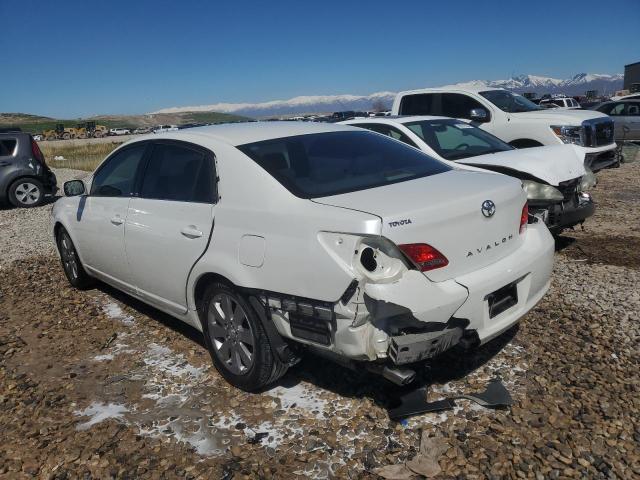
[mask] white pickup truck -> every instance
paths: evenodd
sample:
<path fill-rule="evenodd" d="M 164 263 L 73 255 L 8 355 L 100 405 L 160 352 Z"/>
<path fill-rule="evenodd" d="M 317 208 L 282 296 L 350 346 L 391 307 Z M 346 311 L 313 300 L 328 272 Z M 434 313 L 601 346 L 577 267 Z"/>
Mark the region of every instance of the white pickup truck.
<path fill-rule="evenodd" d="M 485 130 L 517 148 L 523 148 L 546 145 L 574 144 L 583 152 L 585 165 L 593 171 L 617 165 L 618 161 L 615 154 L 614 129 L 612 118 L 598 112 L 583 110 L 570 110 L 544 109 L 525 98 L 504 89 L 443 87 L 400 92 L 395 98 L 391 115 L 427 115 L 451 117 L 466 121 Z"/>

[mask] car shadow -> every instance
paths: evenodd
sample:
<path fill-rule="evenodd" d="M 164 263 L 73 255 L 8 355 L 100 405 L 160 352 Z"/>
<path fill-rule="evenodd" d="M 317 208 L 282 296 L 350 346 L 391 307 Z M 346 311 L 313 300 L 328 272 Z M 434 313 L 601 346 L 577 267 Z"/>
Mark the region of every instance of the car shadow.
<path fill-rule="evenodd" d="M 308 383 L 329 391 L 342 397 L 357 399 L 368 398 L 385 409 L 401 395 L 420 387 L 462 379 L 483 366 L 492 359 L 513 340 L 518 330 L 517 325 L 498 337 L 479 347 L 466 351 L 459 348 L 454 348 L 436 358 L 418 365 L 408 367 L 416 369 L 416 378 L 410 385 L 402 387 L 391 383 L 379 375 L 373 374 L 361 367 L 348 368 L 311 352 L 305 352 L 300 362 L 289 370 L 280 380 L 257 393 L 264 393 L 276 387 L 291 388 L 301 383 Z M 96 289 L 116 299 L 131 308 L 183 336 L 206 350 L 206 346 L 201 332 L 195 328 L 106 284 L 100 282 Z"/>
<path fill-rule="evenodd" d="M 561 235 L 554 235 L 555 243 L 555 251 L 560 252 L 574 244 L 577 240 L 575 238 Z"/>
<path fill-rule="evenodd" d="M 56 202 L 62 196 L 58 195 L 51 196 L 46 196 L 42 204 L 36 207 L 31 207 L 35 209 L 46 207 Z M 0 211 L 17 210 L 21 208 L 13 206 L 13 205 L 7 201 L 6 203 L 0 202 Z"/>
<path fill-rule="evenodd" d="M 202 333 L 192 326 L 173 317 L 107 284 L 99 281 L 95 289 L 115 299 L 142 314 L 184 336 L 184 337 L 206 349 Z"/>
<path fill-rule="evenodd" d="M 307 353 L 299 364 L 290 370 L 275 386 L 290 388 L 301 382 L 307 382 L 347 398 L 369 398 L 382 408 L 386 408 L 400 396 L 416 389 L 435 384 L 444 384 L 451 381 L 460 380 L 482 367 L 492 359 L 513 340 L 518 330 L 517 325 L 481 347 L 465 351 L 461 348 L 454 348 L 431 360 L 415 365 L 406 366 L 416 371 L 416 379 L 408 386 L 398 386 L 378 375 L 369 372 L 363 368 L 357 366 L 352 370 L 322 357 Z"/>

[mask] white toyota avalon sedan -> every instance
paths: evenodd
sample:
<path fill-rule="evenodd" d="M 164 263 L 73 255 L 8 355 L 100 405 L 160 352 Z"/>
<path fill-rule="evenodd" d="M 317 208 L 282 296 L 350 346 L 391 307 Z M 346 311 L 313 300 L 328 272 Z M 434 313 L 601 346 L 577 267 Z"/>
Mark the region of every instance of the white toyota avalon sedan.
<path fill-rule="evenodd" d="M 487 341 L 514 325 L 548 291 L 555 242 L 544 224 L 528 216 L 526 195 L 519 180 L 496 173 L 464 170 L 444 163 L 398 141 L 362 129 L 340 125 L 287 122 L 269 122 L 201 127 L 131 140 L 110 154 L 88 179 L 64 183 L 65 195 L 52 209 L 52 230 L 66 275 L 73 287 L 86 288 L 97 278 L 201 330 L 216 368 L 231 384 L 246 390 L 258 390 L 282 375 L 307 348 L 354 367 L 376 371 L 397 384 L 409 383 L 415 375 L 412 366 L 455 346 L 471 347 Z"/>

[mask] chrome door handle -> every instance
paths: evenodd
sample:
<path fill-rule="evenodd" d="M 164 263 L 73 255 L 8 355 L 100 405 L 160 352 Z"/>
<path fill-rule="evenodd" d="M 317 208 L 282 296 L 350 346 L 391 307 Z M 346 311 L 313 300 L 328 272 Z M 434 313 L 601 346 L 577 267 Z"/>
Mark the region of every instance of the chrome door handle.
<path fill-rule="evenodd" d="M 125 222 L 124 221 L 119 215 L 113 216 L 110 220 L 113 225 L 120 225 Z"/>
<path fill-rule="evenodd" d="M 192 225 L 187 226 L 182 229 L 181 230 L 181 234 L 186 237 L 192 239 L 202 237 L 203 233 L 202 231 L 198 230 L 196 226 Z"/>

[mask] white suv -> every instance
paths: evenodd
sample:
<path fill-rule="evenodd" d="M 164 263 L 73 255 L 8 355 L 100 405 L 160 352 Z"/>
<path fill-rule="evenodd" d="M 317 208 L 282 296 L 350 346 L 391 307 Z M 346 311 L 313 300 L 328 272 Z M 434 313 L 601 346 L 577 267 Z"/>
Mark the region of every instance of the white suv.
<path fill-rule="evenodd" d="M 52 210 L 52 230 L 67 278 L 75 287 L 86 288 L 95 277 L 201 330 L 216 367 L 229 382 L 245 390 L 258 390 L 283 374 L 304 348 L 381 374 L 400 385 L 411 381 L 415 374 L 409 365 L 434 356 L 455 345 L 470 346 L 487 341 L 513 326 L 548 290 L 555 242 L 542 222 L 528 223 L 526 196 L 519 180 L 491 173 L 458 170 L 398 141 L 352 126 L 295 122 L 271 122 L 210 126 L 138 138 L 113 151 L 88 180 L 65 182 L 65 193 Z"/>
<path fill-rule="evenodd" d="M 121 128 L 112 128 L 109 130 L 109 134 L 115 136 L 128 135 L 130 134 L 130 130 L 129 129 Z"/>
<path fill-rule="evenodd" d="M 504 89 L 478 88 L 442 87 L 400 92 L 395 98 L 392 110 L 393 115 L 430 115 L 457 118 L 471 123 L 485 130 L 517 148 L 523 148 L 546 145 L 573 144 L 579 147 L 583 155 L 585 166 L 595 172 L 601 169 L 617 165 L 618 160 L 615 154 L 614 130 L 613 121 L 608 116 L 598 112 L 583 110 L 544 109 L 525 98 Z"/>

